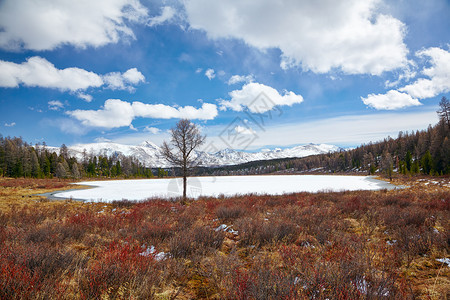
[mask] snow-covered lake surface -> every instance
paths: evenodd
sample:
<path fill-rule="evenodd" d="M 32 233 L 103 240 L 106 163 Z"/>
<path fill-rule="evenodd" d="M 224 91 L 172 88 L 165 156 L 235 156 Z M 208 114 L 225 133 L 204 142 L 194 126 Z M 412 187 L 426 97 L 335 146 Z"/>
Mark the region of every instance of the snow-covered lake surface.
<path fill-rule="evenodd" d="M 211 177 L 188 177 L 187 195 L 191 198 L 197 198 L 201 196 L 217 196 L 222 194 L 228 196 L 253 193 L 258 194 L 270 194 L 275 195 L 284 193 L 330 191 L 357 190 L 368 190 L 391 189 L 395 186 L 368 176 L 310 175 L 274 175 L 270 176 L 233 176 Z M 71 198 L 80 200 L 109 202 L 123 199 L 139 201 L 154 197 L 168 198 L 180 197 L 182 193 L 182 178 L 152 179 L 128 180 L 98 181 L 81 182 L 76 184 L 90 186 L 94 188 L 79 190 L 73 190 L 56 193 L 52 196 L 60 198 Z"/>

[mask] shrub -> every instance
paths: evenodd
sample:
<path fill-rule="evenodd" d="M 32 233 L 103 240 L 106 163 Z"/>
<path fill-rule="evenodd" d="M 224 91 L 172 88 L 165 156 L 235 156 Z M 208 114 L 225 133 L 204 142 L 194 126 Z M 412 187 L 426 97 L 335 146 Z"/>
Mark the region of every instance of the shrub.
<path fill-rule="evenodd" d="M 170 240 L 168 244 L 170 254 L 176 258 L 186 258 L 191 256 L 194 254 L 200 255 L 201 254 L 203 255 L 212 251 L 219 248 L 223 241 L 224 237 L 224 233 L 220 231 L 216 231 L 208 227 L 200 226 L 194 226 L 193 228 L 184 230 L 179 232 L 174 236 Z"/>
<path fill-rule="evenodd" d="M 284 221 L 268 222 L 258 219 L 253 219 L 248 217 L 239 219 L 235 223 L 240 235 L 240 245 L 244 246 L 251 245 L 263 246 L 273 242 L 284 241 L 288 243 L 293 242 L 298 231 L 294 224 Z"/>
<path fill-rule="evenodd" d="M 78 279 L 78 286 L 81 297 L 85 299 L 93 299 L 107 296 L 110 298 L 150 298 L 153 296 L 155 287 L 158 283 L 158 271 L 156 263 L 152 254 L 142 255 L 143 249 L 137 245 L 131 245 L 127 243 L 112 242 L 106 249 L 97 253 L 97 258 L 90 263 L 87 269 L 83 270 Z M 139 295 L 134 294 L 138 289 Z"/>
<path fill-rule="evenodd" d="M 244 208 L 237 206 L 228 206 L 222 205 L 218 207 L 217 206 L 215 213 L 217 217 L 218 218 L 222 221 L 224 222 L 236 219 L 244 215 L 246 211 Z"/>

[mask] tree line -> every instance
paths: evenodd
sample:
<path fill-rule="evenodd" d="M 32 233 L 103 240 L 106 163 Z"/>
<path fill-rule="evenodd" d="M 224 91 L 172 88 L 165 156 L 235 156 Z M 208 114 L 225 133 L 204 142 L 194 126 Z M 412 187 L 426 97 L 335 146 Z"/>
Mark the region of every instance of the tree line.
<path fill-rule="evenodd" d="M 10 177 L 57 178 L 107 177 L 142 178 L 150 178 L 154 176 L 151 168 L 146 167 L 134 157 L 118 154 L 114 154 L 110 156 L 104 155 L 97 155 L 90 154 L 84 151 L 81 159 L 71 156 L 67 147 L 63 144 L 58 151 L 48 147 L 44 144 L 37 144 L 33 146 L 24 141 L 19 137 L 4 137 L 0 135 L 0 176 Z M 161 177 L 168 174 L 160 168 L 157 172 L 157 176 Z"/>

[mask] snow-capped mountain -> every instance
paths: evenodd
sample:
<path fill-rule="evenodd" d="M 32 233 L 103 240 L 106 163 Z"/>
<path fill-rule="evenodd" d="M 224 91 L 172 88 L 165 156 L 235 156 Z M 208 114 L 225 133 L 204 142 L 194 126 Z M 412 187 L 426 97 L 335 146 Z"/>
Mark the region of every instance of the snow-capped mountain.
<path fill-rule="evenodd" d="M 302 157 L 311 155 L 322 154 L 341 150 L 342 149 L 334 145 L 322 144 L 308 144 L 284 149 L 278 148 L 272 149 L 263 149 L 257 152 L 250 152 L 238 151 L 231 149 L 226 149 L 213 153 L 209 153 L 202 151 L 196 151 L 195 155 L 197 155 L 203 166 L 210 167 L 215 166 L 234 165 L 253 161 L 285 158 Z M 79 144 L 68 147 L 70 156 L 74 156 L 78 159 L 83 159 L 83 153 L 97 155 L 117 155 L 134 156 L 148 167 L 168 167 L 167 162 L 159 155 L 160 147 L 150 141 L 146 141 L 140 145 L 135 146 L 119 144 L 110 142 L 95 143 L 87 144 Z M 58 151 L 59 148 L 52 148 Z"/>

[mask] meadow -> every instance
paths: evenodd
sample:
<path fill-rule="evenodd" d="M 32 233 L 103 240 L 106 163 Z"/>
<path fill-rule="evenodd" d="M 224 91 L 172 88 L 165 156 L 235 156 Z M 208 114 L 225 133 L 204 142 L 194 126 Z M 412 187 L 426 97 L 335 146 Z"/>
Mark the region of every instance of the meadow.
<path fill-rule="evenodd" d="M 0 299 L 415 299 L 446 299 L 450 292 L 449 246 L 450 240 L 450 198 L 448 178 L 435 179 L 406 177 L 397 182 L 411 186 L 402 190 L 296 193 L 280 195 L 248 195 L 228 197 L 200 197 L 183 205 L 178 201 L 155 199 L 143 202 L 119 201 L 108 203 L 87 203 L 79 201 L 51 201 L 35 194 L 71 188 L 69 180 L 47 179 L 0 179 Z"/>

